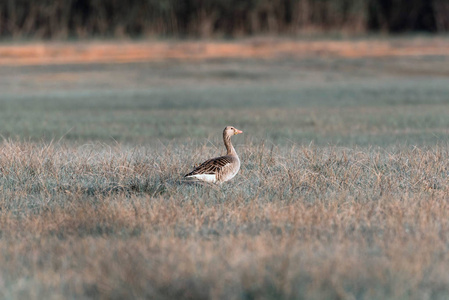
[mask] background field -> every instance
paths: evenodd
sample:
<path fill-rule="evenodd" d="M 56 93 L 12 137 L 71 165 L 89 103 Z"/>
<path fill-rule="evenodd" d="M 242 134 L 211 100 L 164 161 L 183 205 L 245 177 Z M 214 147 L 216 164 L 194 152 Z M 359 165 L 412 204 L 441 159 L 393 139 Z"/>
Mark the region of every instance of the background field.
<path fill-rule="evenodd" d="M 186 57 L 131 59 L 124 62 L 96 59 L 87 64 L 25 62 L 18 57 L 0 62 L 0 132 L 4 138 L 0 148 L 0 298 L 45 298 L 258 299 L 446 299 L 449 295 L 449 231 L 448 198 L 449 58 L 447 38 L 411 37 L 407 38 L 371 38 L 346 41 L 322 40 L 325 50 L 343 42 L 351 51 L 362 41 L 368 50 L 385 42 L 391 50 L 355 56 L 310 49 L 299 54 L 296 47 L 309 44 L 311 40 L 295 40 L 290 50 L 267 56 L 257 55 L 241 58 L 227 54 L 206 59 Z M 221 130 L 230 123 L 245 132 L 233 140 L 242 160 L 242 169 L 234 180 L 220 187 L 182 184 L 182 175 L 204 158 L 222 153 Z M 0 45 L 0 52 L 12 46 L 26 49 L 27 44 Z M 261 41 L 232 42 L 253 47 Z M 428 50 L 420 52 L 399 51 L 405 47 Z M 263 41 L 274 47 L 279 41 Z"/>
<path fill-rule="evenodd" d="M 159 140 L 168 141 L 203 140 L 216 137 L 219 145 L 220 133 L 225 124 L 233 124 L 248 131 L 241 139 L 268 139 L 276 144 L 295 143 L 337 144 L 342 146 L 361 145 L 424 144 L 447 140 L 448 133 L 449 57 L 445 49 L 449 48 L 449 38 L 417 38 L 338 40 L 294 40 L 287 43 L 283 40 L 253 40 L 238 42 L 207 44 L 203 42 L 189 43 L 167 42 L 164 48 L 159 44 L 129 43 L 114 50 L 113 43 L 69 44 L 65 49 L 60 45 L 33 44 L 14 47 L 6 45 L 0 48 L 4 58 L 0 73 L 1 104 L 0 121 L 3 136 L 31 139 L 35 141 L 57 139 L 63 136 L 65 141 L 87 142 L 92 140 L 105 142 L 154 143 Z M 172 55 L 162 57 L 165 50 Z M 78 64 L 85 59 L 88 63 Z"/>

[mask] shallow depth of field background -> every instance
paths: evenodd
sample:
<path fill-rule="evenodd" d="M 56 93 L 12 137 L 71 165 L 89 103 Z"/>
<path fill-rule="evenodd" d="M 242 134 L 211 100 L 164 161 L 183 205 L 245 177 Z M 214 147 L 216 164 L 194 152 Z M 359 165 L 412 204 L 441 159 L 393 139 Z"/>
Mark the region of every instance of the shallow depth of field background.
<path fill-rule="evenodd" d="M 66 1 L 50 3 L 43 1 L 13 1 L 0 3 L 0 245 L 0 299 L 93 299 L 447 299 L 449 295 L 449 180 L 449 50 L 446 1 L 303 1 L 184 1 L 134 1 L 124 8 L 120 1 Z M 184 184 L 182 176 L 202 160 L 223 154 L 221 132 L 226 125 L 234 125 L 245 133 L 232 139 L 243 164 L 238 175 L 230 182 L 217 186 Z"/>

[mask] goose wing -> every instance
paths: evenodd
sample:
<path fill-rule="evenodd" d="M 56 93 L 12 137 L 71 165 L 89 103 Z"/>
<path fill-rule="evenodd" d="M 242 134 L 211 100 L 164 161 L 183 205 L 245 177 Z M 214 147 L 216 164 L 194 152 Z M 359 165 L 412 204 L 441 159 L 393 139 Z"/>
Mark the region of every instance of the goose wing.
<path fill-rule="evenodd" d="M 222 156 L 220 157 L 214 158 L 206 161 L 197 167 L 191 172 L 185 175 L 185 177 L 190 176 L 201 174 L 207 174 L 211 175 L 220 173 L 220 172 L 226 168 L 234 162 L 235 158 L 231 156 Z"/>

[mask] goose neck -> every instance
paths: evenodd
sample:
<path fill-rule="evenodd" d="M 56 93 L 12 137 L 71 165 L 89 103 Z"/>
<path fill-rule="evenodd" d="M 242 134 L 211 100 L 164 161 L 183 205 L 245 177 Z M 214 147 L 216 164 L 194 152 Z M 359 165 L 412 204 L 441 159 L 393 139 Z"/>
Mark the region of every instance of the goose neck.
<path fill-rule="evenodd" d="M 227 155 L 230 155 L 237 156 L 237 154 L 233 146 L 231 141 L 231 137 L 226 135 L 224 135 L 223 138 L 225 146 L 227 150 Z"/>

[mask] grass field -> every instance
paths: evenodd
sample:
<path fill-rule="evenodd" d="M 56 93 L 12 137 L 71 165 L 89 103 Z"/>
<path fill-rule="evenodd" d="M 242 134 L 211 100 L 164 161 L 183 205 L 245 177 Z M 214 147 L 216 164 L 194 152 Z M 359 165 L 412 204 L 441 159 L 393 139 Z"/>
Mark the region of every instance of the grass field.
<path fill-rule="evenodd" d="M 5 64 L 0 67 L 0 132 L 3 137 L 0 150 L 0 299 L 50 299 L 73 298 L 125 299 L 136 298 L 161 299 L 447 299 L 449 295 L 449 180 L 449 143 L 449 54 L 417 54 L 346 56 L 312 51 L 306 55 L 296 56 L 284 53 L 271 57 L 148 60 L 128 63 L 94 62 L 87 64 Z M 221 131 L 228 124 L 245 131 L 233 140 L 242 161 L 242 168 L 234 180 L 219 187 L 182 184 L 182 176 L 204 158 L 222 153 Z M 447 37 L 387 39 L 388 44 L 433 45 L 438 50 L 449 43 Z"/>

